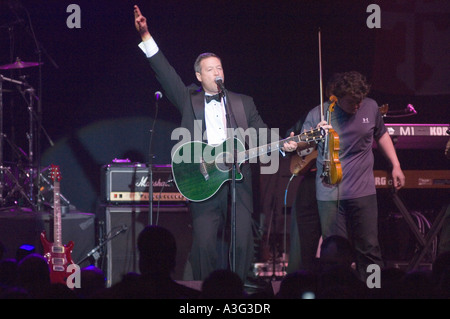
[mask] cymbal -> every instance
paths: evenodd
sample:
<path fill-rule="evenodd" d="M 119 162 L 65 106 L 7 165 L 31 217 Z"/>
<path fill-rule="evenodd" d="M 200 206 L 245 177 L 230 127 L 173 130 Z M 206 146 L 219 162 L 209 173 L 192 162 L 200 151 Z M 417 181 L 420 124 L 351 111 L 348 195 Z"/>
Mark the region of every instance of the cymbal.
<path fill-rule="evenodd" d="M 20 69 L 38 66 L 43 63 L 33 62 L 24 62 L 17 58 L 15 63 L 9 64 L 8 64 L 0 66 L 0 69 L 6 70 L 15 69 Z"/>

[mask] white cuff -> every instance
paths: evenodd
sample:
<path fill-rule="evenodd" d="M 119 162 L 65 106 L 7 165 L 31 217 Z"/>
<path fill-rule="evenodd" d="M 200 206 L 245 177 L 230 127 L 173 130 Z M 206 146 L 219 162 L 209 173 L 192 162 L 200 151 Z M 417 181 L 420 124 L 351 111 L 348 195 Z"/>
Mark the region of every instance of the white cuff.
<path fill-rule="evenodd" d="M 147 58 L 149 58 L 156 54 L 159 50 L 159 49 L 156 43 L 153 38 L 152 36 L 150 39 L 142 42 L 138 45 L 141 50 L 145 53 Z"/>

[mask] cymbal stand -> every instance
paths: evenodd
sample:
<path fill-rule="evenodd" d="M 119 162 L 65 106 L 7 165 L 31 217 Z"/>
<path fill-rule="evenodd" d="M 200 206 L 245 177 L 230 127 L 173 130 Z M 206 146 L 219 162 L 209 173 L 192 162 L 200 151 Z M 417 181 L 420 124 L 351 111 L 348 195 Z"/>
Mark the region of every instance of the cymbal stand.
<path fill-rule="evenodd" d="M 31 200 L 36 202 L 37 208 L 40 212 L 42 208 L 41 197 L 39 195 L 41 188 L 39 173 L 40 166 L 39 151 L 40 146 L 39 143 L 41 130 L 45 134 L 51 146 L 54 146 L 53 142 L 42 125 L 39 117 L 34 110 L 34 99 L 40 103 L 40 98 L 35 93 L 35 89 L 31 87 L 25 80 L 19 90 L 27 105 L 29 114 L 29 131 L 27 135 L 29 150 L 28 158 L 29 162 L 29 172 L 30 186 L 29 195 Z M 38 194 L 34 193 L 35 186 L 34 184 L 35 168 L 37 177 L 36 186 Z M 38 151 L 37 164 L 35 161 L 34 150 Z M 28 93 L 29 97 L 28 100 L 24 93 Z M 38 134 L 35 140 L 34 131 Z M 36 147 L 34 143 L 36 139 L 37 143 Z M 36 121 L 37 127 L 34 124 Z"/>
<path fill-rule="evenodd" d="M 0 75 L 0 203 L 3 203 L 4 174 L 3 161 L 3 92 L 3 77 L 4 76 Z"/>
<path fill-rule="evenodd" d="M 3 165 L 3 153 L 4 143 L 3 143 L 5 135 L 3 132 L 3 98 L 2 91 L 3 81 L 6 81 L 20 85 L 23 85 L 23 82 L 18 81 L 5 77 L 0 74 L 0 176 L 0 202 L 2 206 L 6 201 L 7 198 L 12 195 L 18 190 L 25 198 L 30 205 L 34 207 L 33 203 L 24 191 L 17 180 L 14 176 L 10 171 L 9 168 L 5 168 Z M 9 179 L 15 184 L 14 188 L 8 193 L 6 197 L 3 197 L 4 189 L 4 179 L 6 173 Z"/>
<path fill-rule="evenodd" d="M 38 83 L 39 83 L 38 90 L 39 99 L 34 95 L 34 91 L 32 92 L 37 101 L 37 114 L 33 114 L 36 119 L 37 126 L 36 135 L 36 163 L 37 171 L 39 171 L 41 164 L 41 156 L 40 152 L 41 146 L 41 131 L 45 134 L 52 147 L 53 143 L 47 133 L 43 128 L 42 123 L 42 60 L 42 53 L 46 56 L 55 69 L 59 69 L 58 65 L 48 53 L 43 45 L 38 40 L 34 31 L 33 23 L 32 23 L 29 12 L 25 6 L 20 5 L 20 8 L 23 9 L 26 14 L 26 20 L 29 24 L 24 24 L 25 31 L 27 32 L 33 41 L 36 47 L 36 51 L 38 58 L 38 72 L 39 76 Z M 37 189 L 37 193 L 36 197 L 37 201 L 37 208 L 40 212 L 42 209 L 40 192 L 41 188 L 41 180 L 38 176 L 36 183 Z M 9 6 L 18 21 L 23 21 L 18 13 L 17 7 Z M 33 175 L 31 175 L 29 180 L 33 180 Z M 34 111 L 30 108 L 30 115 Z"/>
<path fill-rule="evenodd" d="M 28 177 L 30 181 L 30 188 L 28 196 L 31 202 L 35 201 L 34 200 L 34 184 L 33 180 L 34 176 L 34 142 L 33 144 L 34 133 L 33 104 L 34 98 L 37 98 L 34 93 L 34 89 L 24 80 L 24 82 L 16 81 L 17 80 L 8 79 L 9 81 L 18 85 L 20 93 L 25 100 L 26 101 L 29 114 L 29 131 L 27 134 L 28 144 L 29 148 L 28 159 L 29 164 Z M 29 101 L 25 96 L 25 92 L 29 92 Z M 25 91 L 21 89 L 26 88 Z"/>
<path fill-rule="evenodd" d="M 25 89 L 29 94 L 29 101 L 28 105 L 29 117 L 29 131 L 27 135 L 28 141 L 29 150 L 28 154 L 29 160 L 29 170 L 30 182 L 29 197 L 31 201 L 34 201 L 34 184 L 33 180 L 35 167 L 34 166 L 34 131 L 33 108 L 33 102 L 35 97 L 33 88 Z M 36 168 L 36 172 L 38 172 L 40 168 Z"/>
<path fill-rule="evenodd" d="M 5 167 L 4 172 L 7 176 L 9 180 L 13 182 L 14 186 L 6 195 L 4 199 L 5 204 L 9 197 L 13 195 L 17 192 L 19 192 L 22 196 L 33 209 L 35 206 L 33 202 L 29 199 L 26 193 L 15 176 L 13 175 L 9 169 L 10 168 L 6 168 Z"/>
<path fill-rule="evenodd" d="M 8 199 L 13 196 L 18 191 L 21 195 L 32 208 L 35 208 L 34 204 L 28 197 L 24 189 L 15 175 L 11 172 L 9 167 L 4 167 L 4 173 L 8 179 L 15 186 L 7 185 L 11 188 L 3 199 L 3 203 L 7 203 Z M 21 162 L 23 157 L 27 162 L 28 160 L 27 154 L 19 147 L 9 140 L 8 136 L 6 134 L 2 134 L 4 141 L 6 141 L 16 155 L 18 159 L 17 168 L 23 173 L 27 174 L 26 170 L 22 166 Z M 18 201 L 14 201 L 16 205 Z"/>

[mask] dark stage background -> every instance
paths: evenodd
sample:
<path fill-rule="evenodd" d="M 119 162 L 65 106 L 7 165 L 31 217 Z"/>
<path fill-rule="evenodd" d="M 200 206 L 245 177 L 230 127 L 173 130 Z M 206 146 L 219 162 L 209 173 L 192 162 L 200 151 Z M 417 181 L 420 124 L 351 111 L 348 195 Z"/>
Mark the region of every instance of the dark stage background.
<path fill-rule="evenodd" d="M 271 128 L 279 128 L 282 135 L 305 112 L 319 103 L 318 28 L 322 30 L 323 78 L 325 83 L 334 72 L 357 70 L 366 75 L 373 86 L 371 95 L 380 105 L 388 102 L 391 110 L 403 110 L 410 102 L 417 111 L 418 115 L 401 118 L 385 118 L 388 123 L 449 123 L 450 74 L 448 17 L 450 12 L 448 1 L 294 1 L 290 0 L 240 1 L 188 1 L 158 0 L 152 1 L 60 0 L 56 1 L 2 0 L 0 4 L 0 65 L 13 63 L 17 57 L 26 62 L 43 62 L 42 66 L 15 70 L 0 70 L 2 76 L 18 79 L 24 74 L 42 102 L 34 104 L 35 110 L 41 114 L 43 129 L 38 136 L 36 157 L 41 159 L 42 170 L 52 163 L 60 165 L 62 176 L 61 191 L 79 211 L 95 212 L 99 200 L 101 167 L 115 158 L 128 158 L 132 161 L 147 162 L 151 126 L 156 114 L 154 92 L 161 90 L 143 54 L 137 46 L 140 40 L 134 26 L 133 5 L 137 3 L 148 20 L 150 30 L 160 47 L 187 84 L 195 82 L 193 63 L 199 52 L 212 51 L 222 57 L 228 89 L 253 96 L 263 118 Z M 14 85 L 4 82 L 3 105 L 4 132 L 10 141 L 28 154 L 29 115 L 26 104 Z M 164 96 L 160 103 L 153 141 L 154 163 L 165 164 L 170 163 L 170 151 L 174 143 L 170 138 L 171 130 L 178 125 L 181 116 Z M 405 169 L 448 169 L 448 162 L 443 159 L 443 149 L 410 152 L 401 160 Z M 365 22 L 370 14 L 365 11 L 370 3 L 380 4 L 381 28 L 370 29 Z M 68 28 L 66 21 L 70 14 L 66 10 L 70 3 L 77 3 L 81 10 L 81 28 Z M 27 162 L 4 141 L 4 160 L 8 163 Z M 41 57 L 37 54 L 36 43 L 40 44 Z"/>

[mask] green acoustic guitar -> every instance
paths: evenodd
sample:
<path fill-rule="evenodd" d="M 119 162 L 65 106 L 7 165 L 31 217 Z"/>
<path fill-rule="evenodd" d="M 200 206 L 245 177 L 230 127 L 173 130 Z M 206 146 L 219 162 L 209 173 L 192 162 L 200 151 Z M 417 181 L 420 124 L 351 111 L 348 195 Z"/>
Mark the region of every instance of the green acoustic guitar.
<path fill-rule="evenodd" d="M 324 139 L 325 133 L 323 129 L 314 129 L 291 137 L 287 138 L 280 141 L 247 150 L 239 139 L 235 138 L 229 138 L 221 144 L 214 147 L 199 141 L 194 141 L 185 143 L 179 146 L 173 154 L 172 159 L 172 171 L 174 181 L 180 193 L 191 201 L 198 202 L 203 201 L 213 196 L 225 182 L 232 179 L 232 166 L 235 153 L 239 167 L 244 162 L 250 159 L 275 151 L 279 151 L 285 142 L 294 141 L 298 143 L 303 142 L 317 142 Z M 244 176 L 236 169 L 236 180 L 241 180 Z M 311 146 L 307 143 L 305 148 Z"/>

